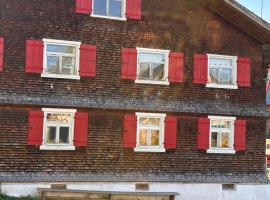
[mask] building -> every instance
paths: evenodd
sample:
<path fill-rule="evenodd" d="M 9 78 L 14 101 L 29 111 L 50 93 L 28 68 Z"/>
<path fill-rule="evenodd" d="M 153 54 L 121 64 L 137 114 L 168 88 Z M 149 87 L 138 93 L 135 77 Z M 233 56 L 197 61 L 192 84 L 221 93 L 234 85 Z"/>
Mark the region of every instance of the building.
<path fill-rule="evenodd" d="M 147 193 L 158 192 L 160 196 L 168 194 L 176 199 L 216 199 L 219 195 L 227 199 L 232 199 L 240 196 L 247 199 L 265 199 L 266 170 L 265 155 L 265 138 L 267 113 L 265 107 L 265 87 L 266 67 L 263 63 L 263 45 L 270 43 L 270 26 L 234 1 L 224 0 L 220 1 L 214 0 L 201 1 L 195 0 L 129 0 L 123 1 L 108 0 L 104 1 L 92 0 L 2 0 L 0 20 L 1 24 L 0 31 L 3 54 L 0 64 L 0 173 L 1 191 L 13 195 L 36 194 L 38 188 L 50 188 L 51 184 L 62 183 L 70 190 L 88 190 L 123 192 L 132 192 L 134 196 L 144 189 Z"/>

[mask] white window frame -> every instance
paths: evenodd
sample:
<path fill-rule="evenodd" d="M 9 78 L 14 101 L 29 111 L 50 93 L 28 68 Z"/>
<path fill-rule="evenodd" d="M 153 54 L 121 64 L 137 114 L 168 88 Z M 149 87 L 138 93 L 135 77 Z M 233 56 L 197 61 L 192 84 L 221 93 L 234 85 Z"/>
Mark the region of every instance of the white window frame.
<path fill-rule="evenodd" d="M 209 135 L 209 150 L 208 148 L 207 153 L 213 153 L 230 154 L 234 154 L 237 152 L 234 149 L 234 123 L 236 119 L 236 117 L 218 116 L 208 116 L 209 120 L 210 120 Z M 212 138 L 211 135 L 212 129 L 211 124 L 211 120 L 222 120 L 231 121 L 231 125 L 230 140 L 230 147 L 228 148 L 212 148 L 211 146 L 211 142 Z"/>
<path fill-rule="evenodd" d="M 122 17 L 117 17 L 105 15 L 100 15 L 94 14 L 94 1 L 96 0 L 92 0 L 92 10 L 91 17 L 102 18 L 116 20 L 125 21 L 127 20 L 126 15 L 126 0 L 122 0 Z M 108 7 L 109 2 L 108 4 L 109 1 L 107 0 L 107 12 L 108 14 L 109 5 Z"/>
<path fill-rule="evenodd" d="M 79 80 L 80 78 L 79 72 L 80 56 L 80 48 L 81 42 L 69 41 L 59 40 L 47 39 L 43 39 L 44 45 L 43 65 L 43 71 L 41 75 L 41 77 L 53 78 L 68 79 L 74 79 Z M 75 61 L 75 70 L 76 74 L 72 75 L 54 74 L 46 73 L 47 63 L 47 44 L 52 45 L 70 46 L 74 46 L 76 48 Z"/>
<path fill-rule="evenodd" d="M 135 83 L 144 84 L 150 84 L 165 85 L 169 85 L 170 83 L 168 79 L 169 67 L 169 56 L 170 50 L 151 49 L 147 48 L 141 48 L 137 47 L 137 63 L 136 78 Z M 140 64 L 139 55 L 141 53 L 149 53 L 164 54 L 165 58 L 164 69 L 165 76 L 165 80 L 163 81 L 147 80 L 143 80 L 139 79 L 138 80 L 140 67 L 139 62 Z"/>
<path fill-rule="evenodd" d="M 164 146 L 164 138 L 165 120 L 166 114 L 156 113 L 144 113 L 136 112 L 137 120 L 137 124 L 136 141 L 136 146 L 134 150 L 136 152 L 165 152 L 166 150 Z M 140 117 L 147 117 L 160 118 L 160 125 L 159 142 L 160 146 L 141 146 L 139 145 L 140 135 L 140 127 L 139 120 L 140 122 Z"/>
<path fill-rule="evenodd" d="M 238 89 L 237 80 L 237 56 L 220 55 L 214 54 L 207 54 L 208 58 L 207 73 L 207 82 L 206 87 L 212 88 L 216 88 L 233 89 Z M 224 84 L 208 83 L 208 78 L 210 70 L 209 69 L 210 58 L 224 59 L 228 59 L 232 60 L 233 65 L 232 68 L 233 84 L 230 85 Z"/>
<path fill-rule="evenodd" d="M 269 155 L 270 155 L 270 148 L 268 149 L 267 150 L 267 145 L 270 145 L 270 139 L 266 139 L 266 154 Z"/>
<path fill-rule="evenodd" d="M 75 109 L 63 109 L 47 108 L 43 108 L 42 110 L 44 113 L 43 132 L 43 136 L 42 145 L 40 146 L 40 150 L 75 150 L 74 141 L 74 129 L 75 119 L 74 121 L 75 113 L 78 111 Z M 71 114 L 71 124 L 69 138 L 70 144 L 46 144 L 46 134 L 47 120 L 46 118 L 48 113 L 66 113 Z"/>

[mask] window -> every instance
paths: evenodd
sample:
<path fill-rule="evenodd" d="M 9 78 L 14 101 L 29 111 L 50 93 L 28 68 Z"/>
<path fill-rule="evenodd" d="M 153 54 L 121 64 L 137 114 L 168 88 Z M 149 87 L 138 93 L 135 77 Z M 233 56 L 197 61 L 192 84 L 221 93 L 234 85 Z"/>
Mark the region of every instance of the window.
<path fill-rule="evenodd" d="M 44 49 L 45 47 L 44 53 L 43 70 L 42 77 L 64 78 L 68 78 L 79 79 L 80 77 L 78 72 L 79 68 L 79 48 L 81 43 L 79 42 L 60 41 L 56 40 L 44 39 Z"/>
<path fill-rule="evenodd" d="M 168 77 L 168 59 L 169 51 L 165 50 L 154 50 L 148 49 L 138 48 L 138 53 L 137 74 L 137 79 L 134 83 L 138 83 L 159 84 L 169 84 Z"/>
<path fill-rule="evenodd" d="M 269 181 L 270 179 L 270 168 L 267 168 L 267 175 Z"/>
<path fill-rule="evenodd" d="M 236 118 L 234 117 L 225 117 L 209 116 L 210 122 L 210 143 L 208 153 L 235 153 L 234 146 L 234 122 Z"/>
<path fill-rule="evenodd" d="M 91 16 L 103 17 L 119 19 L 125 19 L 124 13 L 125 7 L 125 0 L 94 0 L 93 3 L 93 15 Z"/>
<path fill-rule="evenodd" d="M 166 115 L 164 114 L 141 113 L 136 113 L 137 117 L 137 139 L 135 151 L 139 151 L 160 152 L 165 152 L 164 143 L 164 120 Z"/>
<path fill-rule="evenodd" d="M 207 87 L 229 88 L 236 89 L 237 89 L 236 79 L 237 75 L 237 57 L 231 56 L 216 55 L 212 55 L 208 54 L 208 80 Z"/>
<path fill-rule="evenodd" d="M 269 155 L 270 155 L 270 139 L 267 139 L 266 142 L 266 154 Z"/>
<path fill-rule="evenodd" d="M 77 110 L 69 109 L 49 109 L 43 108 L 44 114 L 44 118 L 43 139 L 43 145 L 39 148 L 44 149 L 63 149 L 71 150 L 76 148 L 73 145 L 74 119 L 74 115 L 76 111 Z"/>

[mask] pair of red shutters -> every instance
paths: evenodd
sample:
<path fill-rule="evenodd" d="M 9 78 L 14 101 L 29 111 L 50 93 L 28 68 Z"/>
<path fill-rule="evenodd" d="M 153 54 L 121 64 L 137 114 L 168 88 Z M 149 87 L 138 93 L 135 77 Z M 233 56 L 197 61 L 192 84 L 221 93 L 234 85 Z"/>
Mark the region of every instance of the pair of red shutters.
<path fill-rule="evenodd" d="M 28 136 L 28 145 L 42 145 L 43 131 L 44 113 L 41 111 L 30 111 L 28 118 L 29 127 Z M 87 146 L 88 126 L 88 113 L 76 112 L 75 115 L 74 138 L 74 146 Z M 126 148 L 136 148 L 137 121 L 137 117 L 134 115 L 127 115 L 124 117 L 123 138 L 123 146 Z M 164 146 L 167 149 L 176 149 L 177 127 L 177 117 L 171 116 L 167 116 L 165 119 Z M 200 150 L 206 150 L 209 148 L 209 144 L 210 120 L 207 118 L 198 118 L 197 149 Z M 245 150 L 246 144 L 246 120 L 235 120 L 234 142 L 235 146 L 234 145 L 235 150 Z"/>
<path fill-rule="evenodd" d="M 26 62 L 25 71 L 29 73 L 42 73 L 43 69 L 44 43 L 42 40 L 27 40 L 26 43 Z M 81 76 L 90 77 L 94 77 L 96 74 L 96 46 L 87 44 L 81 44 L 80 47 L 80 58 L 79 75 Z"/>
<path fill-rule="evenodd" d="M 125 14 L 127 18 L 132 19 L 140 20 L 141 18 L 141 0 L 126 0 L 126 10 Z M 92 12 L 92 6 L 93 0 L 76 0 L 76 13 L 89 14 L 93 13 Z"/>
<path fill-rule="evenodd" d="M 3 59 L 4 45 L 4 38 L 0 38 L 0 71 L 4 70 L 3 69 Z"/>

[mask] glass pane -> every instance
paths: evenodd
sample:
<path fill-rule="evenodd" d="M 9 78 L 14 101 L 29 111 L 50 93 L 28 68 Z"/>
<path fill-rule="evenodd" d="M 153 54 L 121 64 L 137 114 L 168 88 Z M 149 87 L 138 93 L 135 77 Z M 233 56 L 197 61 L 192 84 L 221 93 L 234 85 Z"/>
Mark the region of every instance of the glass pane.
<path fill-rule="evenodd" d="M 50 122 L 57 122 L 66 123 L 70 123 L 71 121 L 71 114 L 59 113 L 48 113 L 47 116 L 47 121 Z"/>
<path fill-rule="evenodd" d="M 151 145 L 154 146 L 158 146 L 159 144 L 159 131 L 157 130 L 152 130 L 151 133 Z"/>
<path fill-rule="evenodd" d="M 152 79 L 155 80 L 164 80 L 164 74 L 165 76 L 164 69 L 164 64 L 154 64 L 153 62 L 152 67 L 153 73 L 152 71 L 153 76 Z"/>
<path fill-rule="evenodd" d="M 111 16 L 118 17 L 122 17 L 122 0 L 109 0 L 109 15 Z"/>
<path fill-rule="evenodd" d="M 140 62 L 141 60 L 145 61 L 154 62 L 159 62 L 161 63 L 165 62 L 165 56 L 164 54 L 152 53 L 141 53 L 140 52 L 139 57 Z"/>
<path fill-rule="evenodd" d="M 211 83 L 218 83 L 219 81 L 218 72 L 218 68 L 211 68 L 209 69 L 209 73 L 208 82 Z"/>
<path fill-rule="evenodd" d="M 227 129 L 231 127 L 231 122 L 230 121 L 220 120 L 211 120 L 211 127 L 214 128 L 227 128 Z"/>
<path fill-rule="evenodd" d="M 58 74 L 59 72 L 59 57 L 53 56 L 47 56 L 47 67 L 46 72 L 49 73 Z"/>
<path fill-rule="evenodd" d="M 140 129 L 140 134 L 139 145 L 143 146 L 147 146 L 147 130 L 145 129 Z"/>
<path fill-rule="evenodd" d="M 54 45 L 48 44 L 47 47 L 47 51 L 49 52 L 62 53 L 66 53 L 75 54 L 75 47 L 71 46 L 58 45 Z"/>
<path fill-rule="evenodd" d="M 220 79 L 220 83 L 227 84 L 232 84 L 232 76 L 231 69 L 229 68 L 223 68 L 221 71 Z"/>
<path fill-rule="evenodd" d="M 160 123 L 160 118 L 154 118 L 144 117 L 140 117 L 139 121 L 140 125 L 158 125 L 159 127 Z"/>
<path fill-rule="evenodd" d="M 61 74 L 65 74 L 69 75 L 76 74 L 74 73 L 75 71 L 75 58 L 71 57 L 64 57 L 63 55 L 62 60 L 62 69 Z"/>
<path fill-rule="evenodd" d="M 218 133 L 216 132 L 212 132 L 211 135 L 211 147 L 217 147 L 218 145 L 217 141 L 218 135 Z"/>
<path fill-rule="evenodd" d="M 60 127 L 59 139 L 59 143 L 63 143 L 68 144 L 69 142 L 69 127 Z"/>
<path fill-rule="evenodd" d="M 50 127 L 48 126 L 46 130 L 46 144 L 55 144 L 56 142 L 56 127 Z"/>
<path fill-rule="evenodd" d="M 229 133 L 221 133 L 221 148 L 229 148 L 230 144 L 229 137 Z"/>
<path fill-rule="evenodd" d="M 270 144 L 267 144 L 267 149 L 270 149 Z"/>
<path fill-rule="evenodd" d="M 232 66 L 232 61 L 233 63 L 232 59 L 228 59 L 216 58 L 210 58 L 209 61 L 209 65 L 212 66 L 216 66 L 221 67 L 228 66 L 226 67 L 231 66 Z"/>
<path fill-rule="evenodd" d="M 106 7 L 107 9 L 107 0 L 94 0 L 94 14 L 97 15 L 101 15 L 106 16 L 107 14 Z"/>
<path fill-rule="evenodd" d="M 140 66 L 139 75 L 139 79 L 149 79 L 150 77 L 150 65 L 146 63 L 141 63 Z"/>

